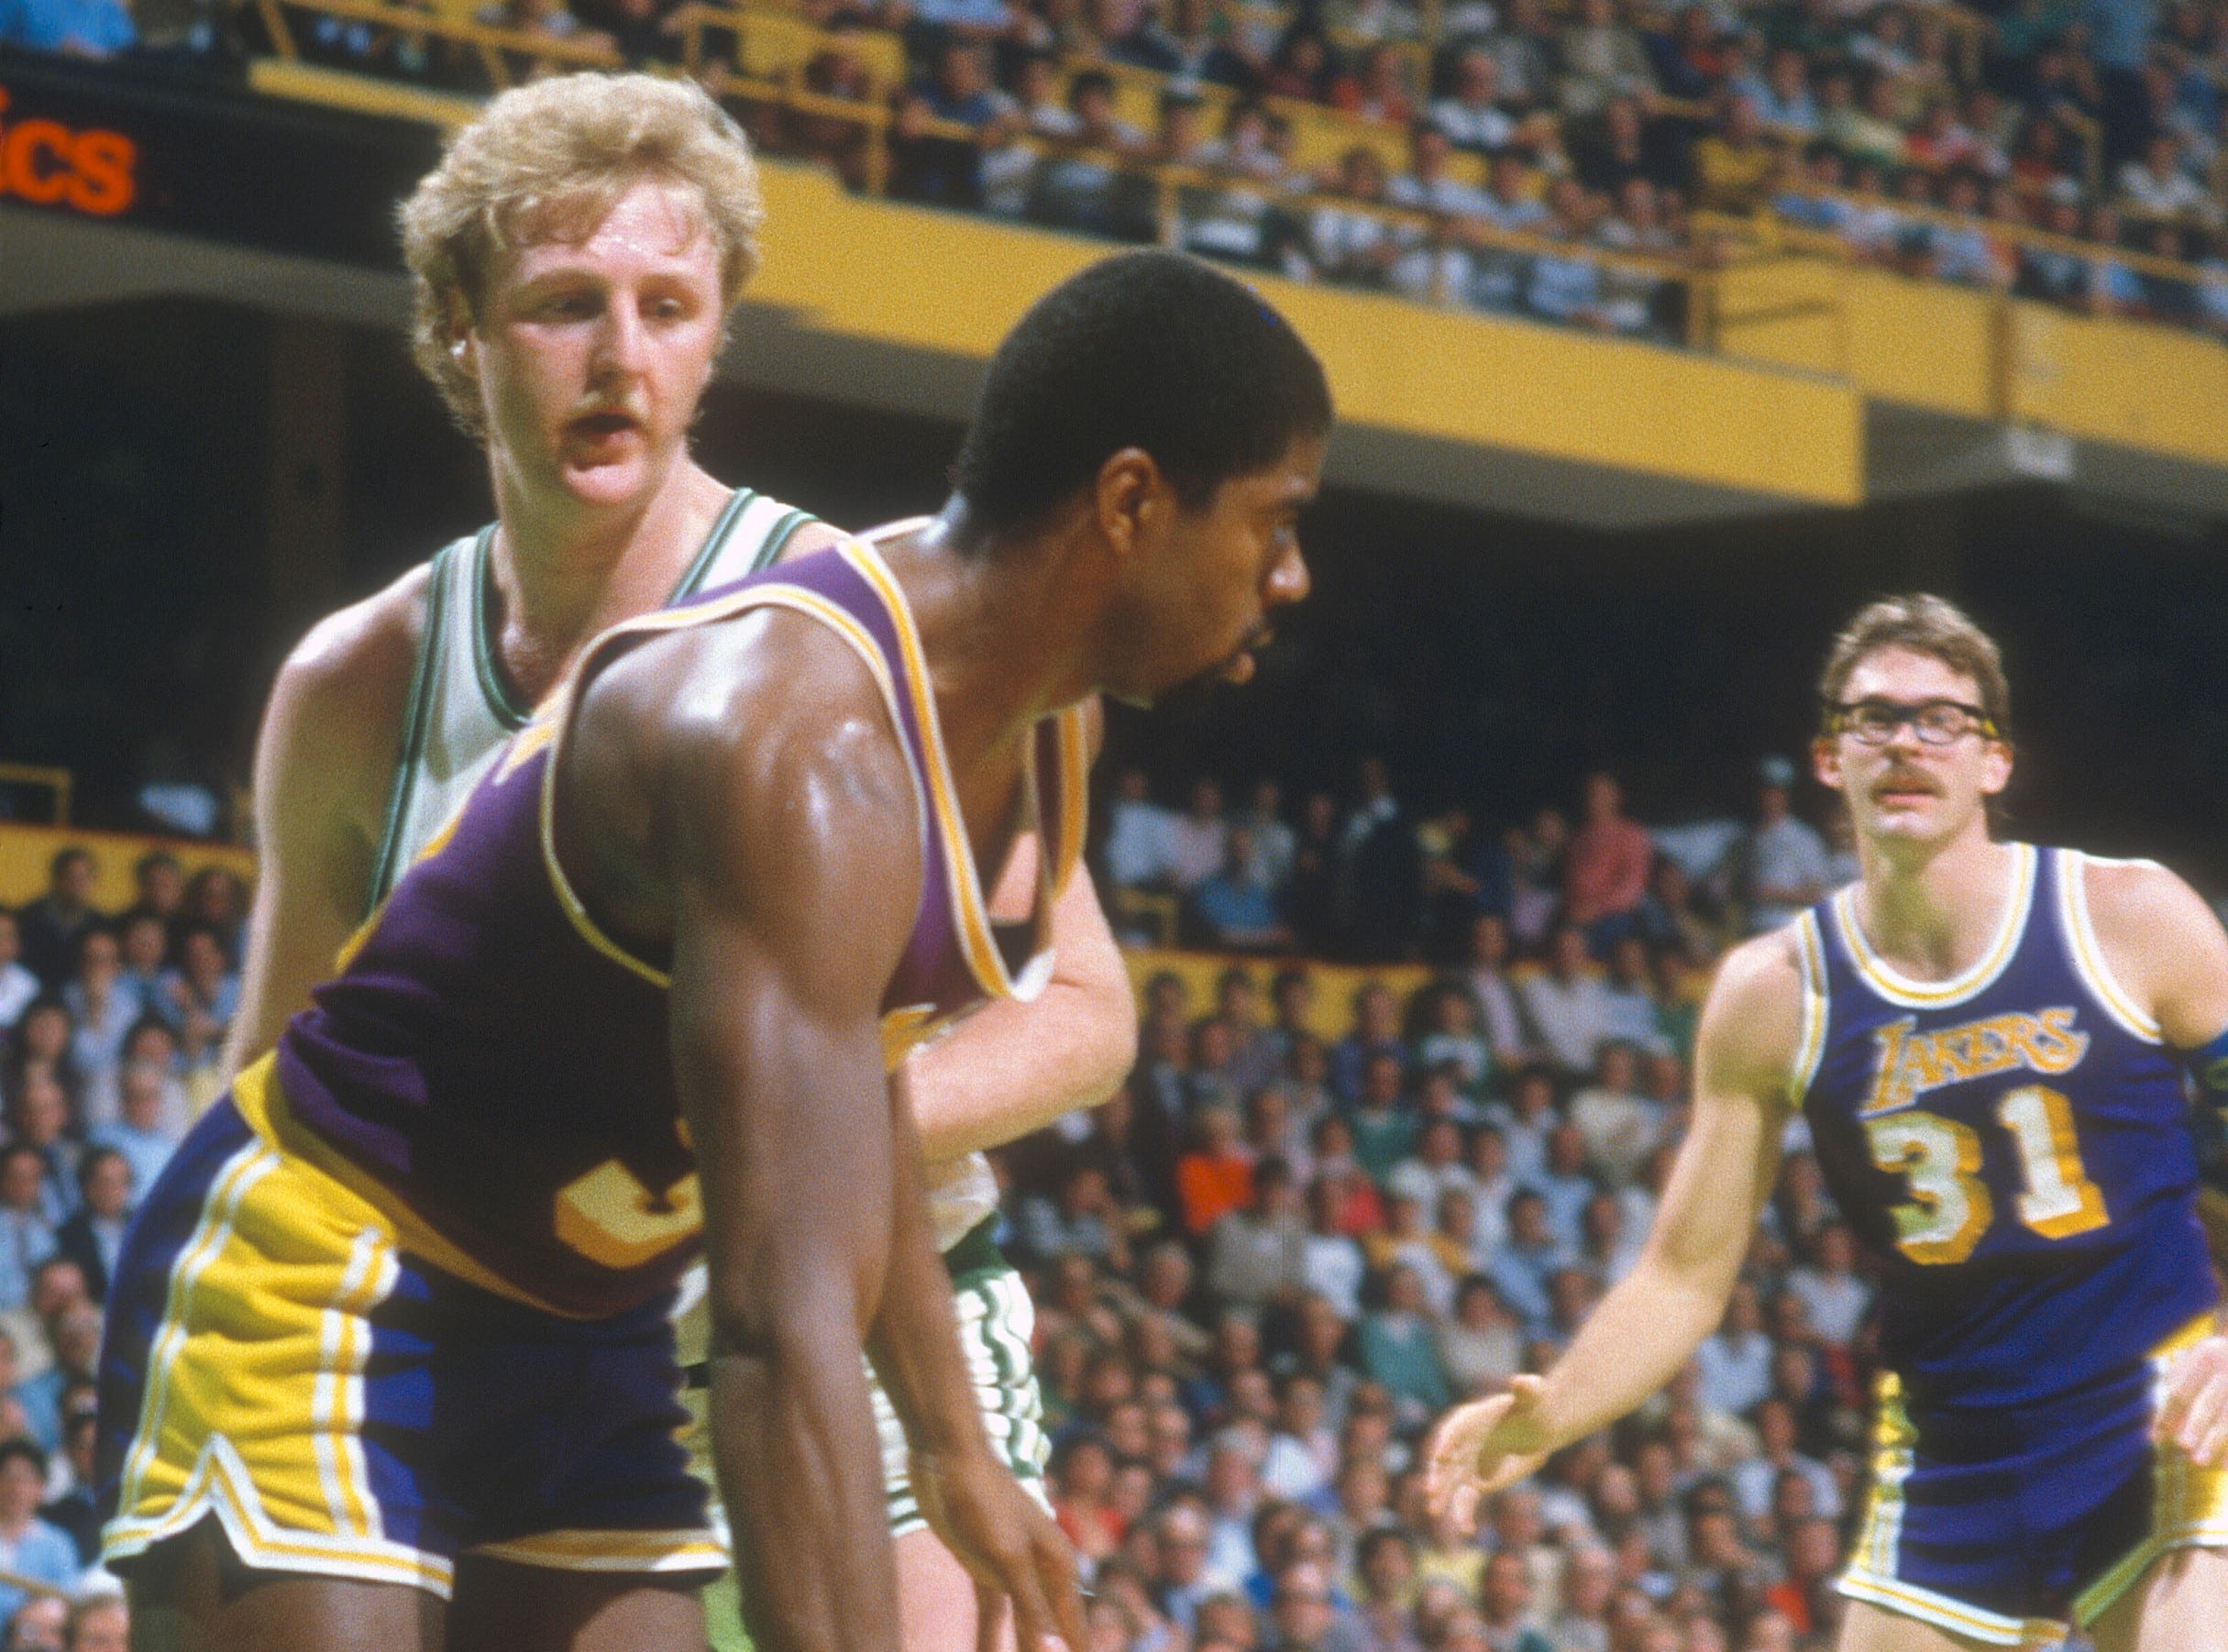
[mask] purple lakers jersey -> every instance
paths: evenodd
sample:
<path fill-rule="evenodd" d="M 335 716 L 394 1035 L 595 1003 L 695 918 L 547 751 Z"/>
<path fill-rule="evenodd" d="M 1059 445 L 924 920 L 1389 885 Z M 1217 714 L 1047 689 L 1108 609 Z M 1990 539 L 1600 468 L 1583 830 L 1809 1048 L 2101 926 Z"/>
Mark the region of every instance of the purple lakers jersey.
<path fill-rule="evenodd" d="M 897 582 L 870 546 L 856 542 L 693 598 L 608 632 L 592 644 L 567 685 L 513 742 L 351 944 L 339 975 L 286 1030 L 276 1051 L 269 1132 L 350 1182 L 396 1219 L 407 1246 L 480 1283 L 562 1314 L 608 1315 L 672 1284 L 698 1248 L 699 1195 L 669 1064 L 666 960 L 638 955 L 603 932 L 568 886 L 552 850 L 553 776 L 559 741 L 580 685 L 632 640 L 778 606 L 833 629 L 873 671 L 917 782 L 923 879 L 912 932 L 883 999 L 884 1057 L 893 1066 L 913 1041 L 992 997 L 1031 997 L 1050 975 L 1049 909 L 1082 849 L 1085 738 L 1080 708 L 1045 720 L 1028 748 L 1024 789 L 1042 850 L 1035 929 L 1024 962 L 1010 963 L 990 922 L 945 756 L 920 640 Z"/>
<path fill-rule="evenodd" d="M 1849 889 L 1808 910 L 1795 923 L 1805 982 L 1803 1045 L 1792 1093 L 1810 1121 L 1820 1165 L 1841 1210 L 1884 1266 L 1883 1353 L 1914 1404 L 2001 1404 L 2066 1393 L 2130 1364 L 2212 1303 L 2214 1289 L 2192 1202 L 2197 1175 L 2178 1067 L 2156 1024 L 2112 976 L 2089 919 L 2083 854 L 2014 844 L 2012 900 L 1985 955 L 1957 980 L 1922 984 L 1899 975 L 1866 941 Z"/>

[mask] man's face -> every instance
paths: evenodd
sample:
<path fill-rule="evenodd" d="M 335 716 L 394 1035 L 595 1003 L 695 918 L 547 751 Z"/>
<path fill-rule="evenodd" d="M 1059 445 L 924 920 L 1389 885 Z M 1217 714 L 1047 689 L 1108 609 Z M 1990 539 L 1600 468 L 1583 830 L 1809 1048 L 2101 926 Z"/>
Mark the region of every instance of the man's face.
<path fill-rule="evenodd" d="M 90 856 L 72 855 L 64 859 L 54 878 L 54 892 L 63 904 L 73 906 L 90 902 L 94 884 L 94 867 Z"/>
<path fill-rule="evenodd" d="M 1120 677 L 1108 690 L 1126 702 L 1144 704 L 1187 686 L 1249 681 L 1255 670 L 1254 651 L 1267 642 L 1274 611 L 1307 596 L 1311 579 L 1299 546 L 1296 519 L 1317 492 L 1327 444 L 1324 435 L 1297 438 L 1282 459 L 1258 471 L 1224 480 L 1202 509 L 1185 509 L 1164 477 L 1152 479 L 1152 496 L 1138 512 L 1126 579 L 1132 595 Z"/>
<path fill-rule="evenodd" d="M 1814 748 L 1815 772 L 1823 784 L 1841 793 L 1860 837 L 1879 842 L 1934 844 L 1947 843 L 1964 832 L 1985 832 L 1985 799 L 2002 792 L 2010 778 L 2013 754 L 2005 743 L 1971 730 L 1945 744 L 1927 744 L 1907 720 L 1881 745 L 1866 746 L 1847 732 L 1819 741 Z M 1837 697 L 1844 706 L 1870 700 L 1912 709 L 1938 700 L 1970 706 L 1980 704 L 1978 683 L 1936 657 L 1899 647 L 1885 647 L 1863 657 L 1849 674 Z"/>
<path fill-rule="evenodd" d="M 498 480 L 541 500 L 562 495 L 592 508 L 645 500 L 673 472 L 719 346 L 723 314 L 719 251 L 701 213 L 686 191 L 646 179 L 630 188 L 584 241 L 535 240 L 500 259 L 490 274 L 481 314 L 456 336 L 457 358 L 478 385 Z"/>

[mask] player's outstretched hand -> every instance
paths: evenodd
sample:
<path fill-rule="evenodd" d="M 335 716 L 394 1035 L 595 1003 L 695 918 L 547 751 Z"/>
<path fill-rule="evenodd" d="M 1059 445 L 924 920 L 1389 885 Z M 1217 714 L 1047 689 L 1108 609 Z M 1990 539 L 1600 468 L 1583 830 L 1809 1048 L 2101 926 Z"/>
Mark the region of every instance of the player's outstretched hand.
<path fill-rule="evenodd" d="M 2188 1454 L 2198 1467 L 2217 1469 L 2228 1464 L 2228 1334 L 2214 1334 L 2189 1348 L 2173 1360 L 2167 1373 L 2164 1396 L 2152 1429 L 2155 1440 L 2173 1443 Z"/>
<path fill-rule="evenodd" d="M 1527 1374 L 1514 1377 L 1508 1392 L 1456 1407 L 1435 1428 L 1427 1448 L 1427 1500 L 1433 1514 L 1449 1513 L 1464 1534 L 1474 1530 L 1477 1507 L 1483 1498 L 1535 1471 L 1549 1455 L 1550 1438 L 1539 1408 L 1545 1385 L 1540 1376 Z"/>
<path fill-rule="evenodd" d="M 910 1459 L 910 1478 L 923 1517 L 979 1584 L 1011 1601 L 1019 1652 L 1077 1652 L 1086 1645 L 1075 1552 L 1049 1514 L 1023 1491 L 1012 1472 L 986 1448 L 952 1455 L 914 1453 Z M 995 1621 L 985 1613 L 986 1626 Z"/>

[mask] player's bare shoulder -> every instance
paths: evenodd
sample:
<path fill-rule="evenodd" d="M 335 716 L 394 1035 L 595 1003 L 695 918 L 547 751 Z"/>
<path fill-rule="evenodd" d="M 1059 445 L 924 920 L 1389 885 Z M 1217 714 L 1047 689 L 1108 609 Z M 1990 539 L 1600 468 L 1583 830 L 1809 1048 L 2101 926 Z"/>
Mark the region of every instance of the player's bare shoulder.
<path fill-rule="evenodd" d="M 376 594 L 332 612 L 315 624 L 290 652 L 278 675 L 272 693 L 272 714 L 284 710 L 314 724 L 317 738 L 342 756 L 370 747 L 382 748 L 391 766 L 427 620 L 431 564 L 416 566 Z"/>
<path fill-rule="evenodd" d="M 1698 1085 L 1710 1092 L 1785 1099 L 1798 1061 L 1806 1011 L 1807 988 L 1799 927 L 1792 923 L 1740 943 L 1726 953 L 1717 967 L 1702 1010 L 1696 1054 Z"/>
<path fill-rule="evenodd" d="M 656 868 L 777 843 L 794 854 L 801 840 L 833 833 L 846 841 L 845 854 L 905 866 L 917 861 L 921 807 L 909 761 L 874 667 L 829 625 L 781 608 L 767 608 L 713 623 L 645 638 L 601 666 L 590 655 L 559 765 L 559 815 L 597 862 L 615 874 L 606 885 L 643 933 L 655 932 L 670 909 L 673 892 Z M 706 822 L 716 823 L 720 843 L 702 842 Z"/>
<path fill-rule="evenodd" d="M 2228 935 L 2199 893 L 2170 869 L 2149 860 L 2108 860 L 2086 857 L 2080 863 L 2088 916 L 2103 962 L 2116 983 L 2159 1022 L 2167 1041 L 2186 1048 L 2205 1042 L 2228 1022 Z"/>
<path fill-rule="evenodd" d="M 398 753 L 420 644 L 427 621 L 430 565 L 420 565 L 369 598 L 338 610 L 315 624 L 291 651 L 277 675 L 258 740 L 257 794 L 306 829 L 313 820 L 376 837 Z"/>

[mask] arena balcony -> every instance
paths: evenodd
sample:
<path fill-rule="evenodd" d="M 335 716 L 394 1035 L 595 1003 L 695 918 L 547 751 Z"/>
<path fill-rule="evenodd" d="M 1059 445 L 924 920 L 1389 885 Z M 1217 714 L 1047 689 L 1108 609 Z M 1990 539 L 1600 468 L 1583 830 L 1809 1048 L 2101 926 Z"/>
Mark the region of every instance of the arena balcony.
<path fill-rule="evenodd" d="M 1389 492 L 1602 528 L 1693 522 L 1969 490 L 2036 477 L 2167 508 L 2219 509 L 2228 499 L 2228 360 L 2202 333 L 2116 314 L 2091 314 L 1872 262 L 1771 211 L 1693 215 L 1683 241 L 1641 254 L 1321 192 L 1281 205 L 1301 243 L 1311 215 L 1375 225 L 1427 271 L 1399 291 L 1355 291 L 1303 256 L 1263 259 L 1261 275 L 1329 363 L 1344 413 L 1333 479 Z M 201 294 L 355 322 L 399 323 L 406 309 L 384 215 L 440 131 L 468 118 L 483 94 L 540 73 L 622 65 L 610 44 L 497 27 L 452 4 L 425 8 L 370 0 L 246 0 L 250 96 L 16 55 L 0 56 L 1 127 L 49 116 L 67 129 L 149 134 L 135 152 L 145 178 L 172 177 L 113 210 L 47 178 L 0 201 L 16 270 L 1 301 L 18 313 L 127 293 Z M 846 396 L 890 410 L 954 419 L 964 413 L 982 358 L 1025 301 L 1103 249 L 1075 233 L 896 201 L 907 145 L 977 145 L 979 131 L 904 107 L 908 54 L 898 34 L 855 28 L 833 36 L 786 8 L 694 6 L 675 14 L 674 68 L 696 75 L 764 138 L 810 130 L 851 159 L 843 169 L 768 160 L 768 246 L 722 374 L 762 388 Z M 1186 217 L 1230 176 L 1080 143 L 1015 133 L 1011 155 L 1102 169 L 1134 209 L 1130 238 L 1193 246 Z M 1289 127 L 1294 167 L 1318 173 L 1365 149 L 1389 171 L 1406 153 L 1403 131 L 1314 104 L 1270 98 L 1265 106 Z M 287 143 L 248 143 L 225 185 L 190 178 L 195 121 L 208 132 L 284 127 Z M 1059 90 L 1091 68 L 1110 76 L 1119 116 L 1142 126 L 1170 87 L 1151 71 L 1078 61 L 1059 63 Z M 2219 273 L 2130 251 L 2113 262 L 2194 294 Z M 1461 260 L 1513 274 L 1514 296 L 1486 307 L 1446 273 Z M 2002 241 L 2093 258 L 2096 248 L 2008 227 Z M 813 69 L 834 50 L 856 66 L 839 92 L 820 90 Z M 353 59 L 425 66 L 409 82 L 336 65 Z M 1566 273 L 1579 301 L 1530 294 L 1542 268 Z M 1951 8 L 1961 52 L 1980 50 L 1984 24 Z M 1700 120 L 1704 111 L 1660 99 L 1669 116 Z M 1197 87 L 1211 119 L 1230 97 Z M 1453 176 L 1472 182 L 1476 160 L 1458 155 Z"/>

